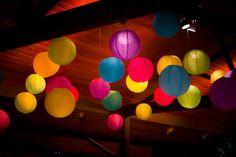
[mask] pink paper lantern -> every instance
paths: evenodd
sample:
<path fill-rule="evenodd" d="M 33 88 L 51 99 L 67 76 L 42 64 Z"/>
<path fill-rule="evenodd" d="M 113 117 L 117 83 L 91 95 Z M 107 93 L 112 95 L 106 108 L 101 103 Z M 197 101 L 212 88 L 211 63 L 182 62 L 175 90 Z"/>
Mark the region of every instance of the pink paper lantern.
<path fill-rule="evenodd" d="M 110 90 L 110 84 L 102 79 L 103 78 L 97 78 L 93 80 L 90 83 L 89 87 L 89 91 L 92 96 L 97 99 L 101 99 L 100 100 L 104 98 L 109 94 Z"/>
<path fill-rule="evenodd" d="M 4 132 L 8 127 L 10 122 L 10 119 L 7 113 L 4 111 L 0 109 L 0 133 Z"/>
<path fill-rule="evenodd" d="M 70 92 L 72 88 L 73 87 L 69 79 L 63 76 L 55 76 L 53 77 L 48 81 L 47 80 L 45 91 L 46 94 L 50 91 L 55 88 L 67 88 Z"/>
<path fill-rule="evenodd" d="M 155 91 L 154 94 L 154 99 L 157 104 L 161 106 L 167 106 L 171 104 L 175 98 L 174 96 L 170 96 L 163 91 L 159 86 Z"/>
<path fill-rule="evenodd" d="M 128 74 L 133 81 L 138 82 L 144 82 L 150 80 L 153 74 L 153 66 L 152 62 L 148 59 L 144 57 L 137 57 L 133 59 L 132 59 L 128 66 Z"/>
<path fill-rule="evenodd" d="M 110 127 L 110 129 L 115 131 L 121 129 L 124 123 L 123 117 L 120 115 L 116 113 L 114 114 L 109 115 L 109 116 L 107 120 L 107 125 L 109 129 Z"/>
<path fill-rule="evenodd" d="M 74 97 L 76 103 L 78 101 L 79 97 L 79 93 L 77 89 L 73 86 L 71 89 L 72 90 L 70 90 Z"/>

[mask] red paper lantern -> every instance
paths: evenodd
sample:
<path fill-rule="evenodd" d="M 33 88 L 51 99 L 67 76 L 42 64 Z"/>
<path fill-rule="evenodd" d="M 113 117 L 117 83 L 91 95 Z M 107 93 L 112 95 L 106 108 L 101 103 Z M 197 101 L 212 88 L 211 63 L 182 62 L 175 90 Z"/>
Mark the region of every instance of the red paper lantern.
<path fill-rule="evenodd" d="M 0 133 L 4 132 L 8 127 L 10 122 L 10 119 L 7 113 L 4 111 L 0 109 Z"/>
<path fill-rule="evenodd" d="M 120 115 L 116 113 L 114 114 L 112 114 L 108 117 L 107 122 L 107 126 L 112 130 L 116 130 L 114 131 L 118 130 L 123 126 L 124 122 L 123 117 Z"/>
<path fill-rule="evenodd" d="M 71 89 L 72 90 L 70 90 L 74 97 L 76 103 L 78 101 L 79 97 L 79 93 L 77 89 L 73 86 Z"/>
<path fill-rule="evenodd" d="M 154 99 L 157 104 L 161 106 L 167 106 L 171 104 L 175 98 L 174 96 L 170 96 L 163 91 L 159 86 L 155 91 L 154 94 Z"/>

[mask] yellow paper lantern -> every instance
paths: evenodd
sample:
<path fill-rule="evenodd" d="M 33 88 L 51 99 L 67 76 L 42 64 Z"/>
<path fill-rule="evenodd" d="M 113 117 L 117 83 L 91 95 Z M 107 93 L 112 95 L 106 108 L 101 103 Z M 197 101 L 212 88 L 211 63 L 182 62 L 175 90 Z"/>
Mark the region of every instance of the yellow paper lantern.
<path fill-rule="evenodd" d="M 68 89 L 64 88 L 55 88 L 48 93 L 45 98 L 45 108 L 48 113 L 52 116 L 56 118 L 62 118 L 66 117 L 72 113 L 75 107 L 75 100 L 73 95 Z"/>
<path fill-rule="evenodd" d="M 25 114 L 30 113 L 34 111 L 37 105 L 37 101 L 35 97 L 35 96 L 28 92 L 22 92 L 18 94 L 15 99 L 15 106 L 18 111 Z"/>
<path fill-rule="evenodd" d="M 145 120 L 149 119 L 152 114 L 152 109 L 149 104 L 145 103 L 140 103 L 136 108 L 136 112 L 135 110 L 137 118 L 141 120 Z"/>
<path fill-rule="evenodd" d="M 25 82 L 26 89 L 31 93 L 34 94 L 38 94 L 40 93 L 45 89 L 46 83 L 44 79 L 44 78 L 37 74 L 32 74 L 28 76 Z"/>
<path fill-rule="evenodd" d="M 50 42 L 48 49 L 48 55 L 51 60 L 55 63 L 60 65 L 64 65 L 68 64 L 72 62 L 76 56 L 76 47 L 73 42 L 69 39 L 65 37 L 62 37 L 54 39 Z"/>
<path fill-rule="evenodd" d="M 220 78 L 224 77 L 226 73 L 226 72 L 221 70 L 217 70 L 215 71 L 211 74 L 210 81 L 212 85 L 216 80 L 218 80 Z"/>
<path fill-rule="evenodd" d="M 177 56 L 173 55 L 166 55 L 168 56 L 164 56 L 160 58 L 157 64 L 157 71 L 159 75 L 160 75 L 160 74 L 162 71 L 163 70 L 168 66 L 171 65 L 175 65 L 182 66 L 182 62 L 181 61 Z"/>
<path fill-rule="evenodd" d="M 130 75 L 127 75 L 126 80 L 126 85 L 129 90 L 135 93 L 140 93 L 144 91 L 147 87 L 148 85 L 148 81 L 142 82 L 136 82 L 132 80 L 129 76 Z"/>
<path fill-rule="evenodd" d="M 57 73 L 60 67 L 60 65 L 56 64 L 50 60 L 48 56 L 48 52 L 42 52 L 37 54 L 33 61 L 33 66 L 35 73 L 36 73 L 45 78 L 49 77 Z"/>

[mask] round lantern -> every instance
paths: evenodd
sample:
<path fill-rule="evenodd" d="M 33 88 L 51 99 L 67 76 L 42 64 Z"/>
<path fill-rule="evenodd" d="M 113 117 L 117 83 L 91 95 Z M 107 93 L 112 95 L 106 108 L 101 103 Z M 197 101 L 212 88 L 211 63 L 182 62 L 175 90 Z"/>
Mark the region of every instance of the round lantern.
<path fill-rule="evenodd" d="M 48 47 L 48 55 L 51 60 L 55 63 L 60 65 L 64 65 L 68 64 L 72 62 L 76 56 L 76 47 L 73 42 L 68 38 L 64 37 L 60 37 L 60 38 L 53 39 L 50 43 Z"/>
<path fill-rule="evenodd" d="M 159 84 L 163 91 L 167 94 L 171 96 L 179 96 L 186 92 L 188 89 L 190 85 L 190 78 L 188 74 L 185 70 L 185 69 L 179 66 L 173 65 L 171 65 L 167 67 L 161 72 L 159 79 Z"/>
<path fill-rule="evenodd" d="M 171 96 L 170 96 L 163 91 L 159 86 L 155 91 L 154 94 L 154 99 L 157 104 L 161 106 L 167 106 L 169 105 L 174 101 L 175 97 Z"/>
<path fill-rule="evenodd" d="M 152 114 L 152 109 L 150 105 L 146 103 L 143 103 L 139 104 L 136 108 L 136 110 L 135 110 L 137 118 L 141 120 L 145 120 L 149 119 Z"/>
<path fill-rule="evenodd" d="M 31 93 L 34 94 L 38 94 L 40 93 L 45 89 L 46 83 L 44 79 L 44 78 L 37 74 L 32 74 L 28 76 L 25 82 L 26 89 Z"/>
<path fill-rule="evenodd" d="M 102 79 L 103 78 L 97 78 L 95 79 L 90 82 L 89 89 L 90 94 L 95 98 L 99 99 L 103 99 L 104 98 L 109 94 L 110 90 L 110 84 Z"/>
<path fill-rule="evenodd" d="M 235 94 L 236 84 L 236 78 L 224 78 L 224 77 L 215 81 L 210 88 L 210 98 L 215 107 L 216 107 L 220 110 L 224 111 L 228 111 L 236 109 L 236 98 Z"/>
<path fill-rule="evenodd" d="M 18 111 L 25 114 L 30 113 L 34 111 L 37 105 L 37 101 L 35 97 L 35 96 L 28 92 L 22 92 L 18 94 L 15 99 L 15 106 Z"/>
<path fill-rule="evenodd" d="M 114 111 L 118 109 L 122 106 L 122 98 L 121 94 L 117 91 L 110 91 L 109 95 L 102 100 L 102 103 L 105 108 L 110 111 Z"/>
<path fill-rule="evenodd" d="M 52 90 L 46 95 L 44 104 L 45 106 L 46 111 L 52 116 L 56 118 L 63 118 L 69 116 L 73 111 L 75 107 L 75 101 L 74 97 L 71 92 L 67 89 L 63 88 L 57 88 Z"/>
<path fill-rule="evenodd" d="M 79 97 L 79 93 L 77 89 L 73 86 L 71 89 L 72 90 L 70 90 L 74 97 L 76 103 L 78 101 Z"/>
<path fill-rule="evenodd" d="M 134 31 L 127 29 L 116 32 L 116 33 L 113 34 L 111 38 L 109 43 L 110 49 L 113 55 L 114 56 L 120 59 L 125 61 L 130 59 L 134 57 L 138 54 L 139 51 L 141 46 L 140 42 L 140 38 L 139 37 Z"/>
<path fill-rule="evenodd" d="M 178 17 L 175 13 L 167 11 L 162 11 L 158 13 L 157 14 L 153 20 L 153 27 L 155 31 L 159 36 L 164 37 L 171 37 L 175 36 L 178 31 L 179 31 L 180 27 L 180 21 Z"/>
<path fill-rule="evenodd" d="M 144 57 L 137 57 L 133 59 L 132 59 L 128 66 L 128 74 L 133 81 L 138 82 L 144 82 L 150 80 L 153 74 L 153 66 L 152 62 L 148 59 Z"/>
<path fill-rule="evenodd" d="M 121 129 L 124 123 L 123 117 L 120 115 L 116 113 L 114 114 L 109 115 L 108 119 L 107 120 L 107 124 L 108 128 L 110 128 L 112 130 L 116 131 Z"/>
<path fill-rule="evenodd" d="M 164 56 L 160 58 L 157 64 L 157 71 L 160 76 L 162 70 L 168 66 L 171 65 L 175 65 L 182 66 L 182 62 L 181 61 L 177 56 L 173 55 L 166 55 L 168 56 Z"/>
<path fill-rule="evenodd" d="M 133 81 L 127 74 L 126 81 L 126 85 L 130 91 L 134 92 L 135 93 L 140 93 L 144 91 L 147 87 L 148 85 L 148 81 L 142 82 L 137 82 Z"/>
<path fill-rule="evenodd" d="M 178 97 L 178 101 L 182 107 L 189 109 L 192 109 L 198 106 L 201 100 L 201 93 L 200 91 L 196 86 L 190 85 L 189 89 L 182 95 Z"/>
<path fill-rule="evenodd" d="M 207 53 L 201 50 L 195 49 L 194 49 L 187 52 L 184 57 L 183 63 L 184 67 L 188 73 L 192 74 L 193 75 L 199 75 L 204 73 L 207 72 L 210 67 L 210 59 Z"/>
<path fill-rule="evenodd" d="M 4 111 L 0 109 L 0 133 L 4 132 L 8 127 L 10 122 L 10 119 L 7 113 Z"/>
<path fill-rule="evenodd" d="M 60 67 L 60 65 L 56 64 L 50 60 L 48 56 L 48 52 L 41 52 L 43 53 L 38 53 L 34 59 L 33 62 L 33 66 L 35 73 L 36 73 L 45 78 L 49 77 L 57 73 Z"/>
<path fill-rule="evenodd" d="M 66 89 L 71 90 L 73 86 L 72 85 L 69 79 L 63 76 L 55 76 L 51 78 L 50 78 L 46 84 L 45 92 L 46 94 L 50 91 L 55 88 L 68 88 Z"/>
<path fill-rule="evenodd" d="M 116 82 L 123 78 L 124 72 L 124 67 L 123 62 L 119 59 L 115 57 L 109 57 L 102 60 L 102 61 L 99 65 L 99 73 L 100 77 L 103 77 L 101 78 L 108 82 Z"/>
<path fill-rule="evenodd" d="M 212 84 L 218 79 L 225 76 L 226 73 L 224 71 L 220 70 L 218 70 L 214 71 L 211 75 L 210 80 L 211 84 Z"/>

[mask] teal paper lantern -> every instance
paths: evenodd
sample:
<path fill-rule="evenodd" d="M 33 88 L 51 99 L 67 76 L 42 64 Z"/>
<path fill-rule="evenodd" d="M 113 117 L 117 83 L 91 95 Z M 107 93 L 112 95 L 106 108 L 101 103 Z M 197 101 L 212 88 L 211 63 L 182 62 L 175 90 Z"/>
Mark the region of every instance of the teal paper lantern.
<path fill-rule="evenodd" d="M 115 90 L 111 91 L 110 91 L 109 95 L 102 100 L 102 103 L 105 108 L 110 111 L 114 111 L 118 109 L 122 106 L 122 98 L 121 94 L 117 91 L 113 91 Z"/>
<path fill-rule="evenodd" d="M 179 96 L 186 92 L 188 89 L 190 85 L 190 78 L 188 74 L 185 69 L 179 66 L 175 65 L 169 65 L 171 66 L 167 66 L 161 73 L 159 79 L 159 84 L 162 90 L 167 94 L 171 96 Z"/>

